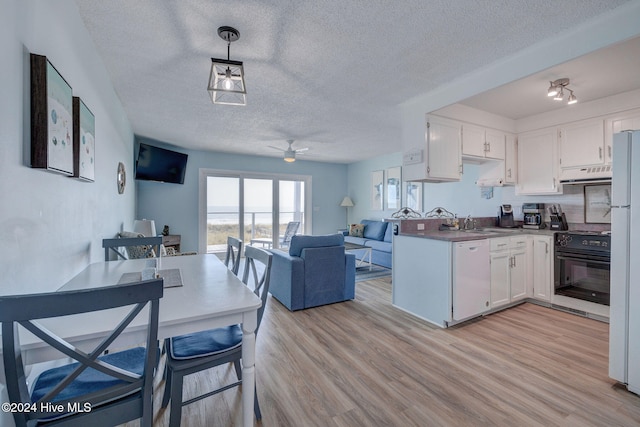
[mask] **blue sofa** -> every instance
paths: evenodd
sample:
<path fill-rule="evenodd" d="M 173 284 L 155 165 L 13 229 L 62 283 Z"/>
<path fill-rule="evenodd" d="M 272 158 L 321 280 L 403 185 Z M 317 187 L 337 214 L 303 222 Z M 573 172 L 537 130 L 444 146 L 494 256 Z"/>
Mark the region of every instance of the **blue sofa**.
<path fill-rule="evenodd" d="M 354 299 L 355 295 L 355 256 L 344 251 L 344 236 L 340 234 L 321 236 L 293 235 L 287 252 L 275 249 L 269 251 L 273 254 L 269 293 L 291 311 Z"/>
<path fill-rule="evenodd" d="M 392 242 L 393 224 L 390 222 L 386 222 L 378 220 L 365 220 L 360 221 L 364 226 L 364 237 L 356 237 L 350 236 L 348 231 L 344 232 L 345 236 L 345 242 L 349 242 L 361 245 L 372 247 L 371 261 L 375 264 L 389 268 L 392 268 Z M 361 260 L 364 255 L 364 251 L 354 251 L 356 258 Z"/>

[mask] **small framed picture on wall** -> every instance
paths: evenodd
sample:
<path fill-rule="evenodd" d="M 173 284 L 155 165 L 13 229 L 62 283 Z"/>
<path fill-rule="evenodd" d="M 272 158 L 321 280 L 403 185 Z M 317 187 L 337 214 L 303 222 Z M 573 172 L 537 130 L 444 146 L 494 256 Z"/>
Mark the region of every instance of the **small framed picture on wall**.
<path fill-rule="evenodd" d="M 381 170 L 371 172 L 371 210 L 376 211 L 383 210 L 383 206 L 384 182 L 384 172 L 385 171 Z"/>
<path fill-rule="evenodd" d="M 403 207 L 407 207 L 417 212 L 422 212 L 422 182 L 403 182 L 403 197 L 404 203 Z"/>
<path fill-rule="evenodd" d="M 585 185 L 584 190 L 584 207 L 585 223 L 611 223 L 611 184 L 606 184 L 604 185 Z"/>
<path fill-rule="evenodd" d="M 386 180 L 385 178 L 386 185 L 385 192 L 386 198 L 386 202 L 385 209 L 390 210 L 396 210 L 400 209 L 401 205 L 401 167 L 396 167 L 386 169 Z"/>

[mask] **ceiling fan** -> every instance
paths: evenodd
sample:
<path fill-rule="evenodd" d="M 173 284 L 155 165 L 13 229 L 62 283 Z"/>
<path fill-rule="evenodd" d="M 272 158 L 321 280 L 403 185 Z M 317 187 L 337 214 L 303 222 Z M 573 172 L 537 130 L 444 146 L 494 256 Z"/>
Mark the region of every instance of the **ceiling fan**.
<path fill-rule="evenodd" d="M 284 155 L 284 161 L 289 162 L 294 162 L 296 159 L 296 154 L 301 154 L 309 149 L 307 148 L 292 149 L 292 144 L 294 143 L 294 139 L 287 140 L 288 145 L 288 149 L 282 149 L 278 147 L 272 146 L 268 147 L 283 151 Z"/>

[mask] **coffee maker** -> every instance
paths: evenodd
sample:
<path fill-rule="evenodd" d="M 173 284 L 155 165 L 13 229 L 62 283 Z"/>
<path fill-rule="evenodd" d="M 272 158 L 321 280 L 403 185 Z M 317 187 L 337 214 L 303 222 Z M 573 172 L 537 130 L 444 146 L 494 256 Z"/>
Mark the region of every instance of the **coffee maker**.
<path fill-rule="evenodd" d="M 516 227 L 514 220 L 512 206 L 509 204 L 504 204 L 500 206 L 498 218 L 498 227 L 511 228 Z"/>
<path fill-rule="evenodd" d="M 543 220 L 544 216 L 544 210 L 545 208 L 543 203 L 524 203 L 522 207 L 523 217 L 523 228 L 532 229 L 541 229 L 547 227 Z"/>

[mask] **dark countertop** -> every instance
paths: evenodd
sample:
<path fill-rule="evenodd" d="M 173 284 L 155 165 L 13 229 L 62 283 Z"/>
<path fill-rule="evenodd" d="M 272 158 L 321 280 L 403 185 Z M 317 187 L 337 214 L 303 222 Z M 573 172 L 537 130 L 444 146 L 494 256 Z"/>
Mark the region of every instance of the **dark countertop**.
<path fill-rule="evenodd" d="M 488 238 L 507 237 L 530 234 L 535 235 L 546 235 L 551 236 L 557 231 L 546 229 L 530 229 L 516 228 L 512 229 L 488 227 L 475 230 L 451 230 L 439 231 L 427 230 L 419 232 L 400 232 L 399 235 L 410 237 L 415 237 L 454 242 L 486 239 Z"/>

